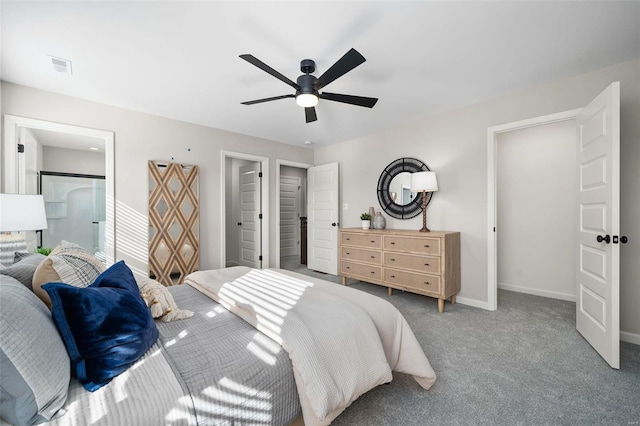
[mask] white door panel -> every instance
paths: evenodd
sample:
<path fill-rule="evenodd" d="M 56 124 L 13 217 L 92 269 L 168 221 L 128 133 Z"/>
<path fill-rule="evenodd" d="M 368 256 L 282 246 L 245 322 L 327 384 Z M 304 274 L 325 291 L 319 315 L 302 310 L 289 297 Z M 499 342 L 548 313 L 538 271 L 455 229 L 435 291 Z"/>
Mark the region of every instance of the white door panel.
<path fill-rule="evenodd" d="M 280 185 L 280 256 L 291 256 L 299 253 L 299 217 L 298 213 L 299 209 L 300 191 L 300 177 L 281 176 Z"/>
<path fill-rule="evenodd" d="M 579 212 L 580 218 L 577 241 L 578 247 L 576 322 L 577 329 L 602 357 L 614 368 L 619 368 L 619 249 L 618 239 L 619 233 L 619 146 L 620 96 L 619 82 L 612 84 L 581 111 L 577 119 L 579 175 Z"/>
<path fill-rule="evenodd" d="M 261 165 L 258 161 L 239 168 L 240 196 L 240 215 L 241 219 L 240 232 L 240 265 L 255 268 L 261 268 L 261 246 L 260 242 L 261 230 L 261 220 L 259 219 L 261 204 L 260 189 L 261 191 L 260 174 Z"/>
<path fill-rule="evenodd" d="M 338 267 L 338 237 L 339 215 L 339 166 L 337 162 L 308 169 L 308 268 L 322 272 L 337 275 Z"/>

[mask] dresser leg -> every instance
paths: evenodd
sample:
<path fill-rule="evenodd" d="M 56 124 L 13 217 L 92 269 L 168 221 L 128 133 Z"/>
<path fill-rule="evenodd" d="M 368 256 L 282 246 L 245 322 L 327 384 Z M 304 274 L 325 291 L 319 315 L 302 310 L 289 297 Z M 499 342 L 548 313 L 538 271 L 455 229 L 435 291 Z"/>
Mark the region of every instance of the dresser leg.
<path fill-rule="evenodd" d="M 342 278 L 342 285 L 345 286 L 347 285 L 347 278 L 348 277 L 344 276 Z"/>
<path fill-rule="evenodd" d="M 444 311 L 444 304 L 445 300 L 443 299 L 438 299 L 438 309 L 439 313 L 445 312 Z"/>
<path fill-rule="evenodd" d="M 389 287 L 388 288 L 388 295 L 391 296 L 392 296 L 393 292 L 393 288 Z"/>
<path fill-rule="evenodd" d="M 456 296 L 455 294 L 451 296 L 451 304 L 455 304 L 456 302 Z"/>

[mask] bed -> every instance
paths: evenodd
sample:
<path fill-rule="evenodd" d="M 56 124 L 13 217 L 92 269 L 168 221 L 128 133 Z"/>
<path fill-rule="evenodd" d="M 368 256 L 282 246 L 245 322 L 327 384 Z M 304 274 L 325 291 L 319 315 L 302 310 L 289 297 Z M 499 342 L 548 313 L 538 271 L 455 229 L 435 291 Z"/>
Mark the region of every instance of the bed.
<path fill-rule="evenodd" d="M 47 306 L 21 281 L 7 274 L 0 274 L 0 307 L 2 379 L 2 415 L 4 420 L 14 424 L 41 423 L 56 425 L 104 425 L 125 424 L 148 425 L 230 425 L 234 424 L 287 425 L 304 420 L 305 425 L 328 424 L 361 394 L 392 379 L 391 370 L 413 375 L 419 385 L 428 390 L 436 380 L 433 370 L 405 320 L 395 308 L 383 299 L 347 287 L 283 270 L 257 270 L 236 267 L 217 270 L 196 272 L 188 276 L 185 284 L 167 289 L 175 305 L 194 314 L 190 317 L 166 322 L 158 318 L 154 322 L 158 337 L 146 352 L 124 371 L 91 393 L 70 373 L 65 348 Z M 27 397 L 8 394 L 20 386 L 28 388 Z"/>

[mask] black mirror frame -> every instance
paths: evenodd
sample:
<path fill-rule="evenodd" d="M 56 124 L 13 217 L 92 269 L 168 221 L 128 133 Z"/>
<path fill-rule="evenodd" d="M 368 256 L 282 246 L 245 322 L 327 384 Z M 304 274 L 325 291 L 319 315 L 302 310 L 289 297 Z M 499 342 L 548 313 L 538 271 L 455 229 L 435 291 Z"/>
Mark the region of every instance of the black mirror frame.
<path fill-rule="evenodd" d="M 403 206 L 396 203 L 392 200 L 389 191 L 390 184 L 394 177 L 401 173 L 406 172 L 412 173 L 422 171 L 430 171 L 427 165 L 423 162 L 417 159 L 409 157 L 404 157 L 396 160 L 391 163 L 383 170 L 378 181 L 377 190 L 378 201 L 383 210 L 393 218 L 402 219 L 409 219 L 414 217 L 422 212 L 422 193 L 418 195 L 408 204 Z M 426 206 L 430 203 L 433 193 L 429 192 L 427 196 Z"/>

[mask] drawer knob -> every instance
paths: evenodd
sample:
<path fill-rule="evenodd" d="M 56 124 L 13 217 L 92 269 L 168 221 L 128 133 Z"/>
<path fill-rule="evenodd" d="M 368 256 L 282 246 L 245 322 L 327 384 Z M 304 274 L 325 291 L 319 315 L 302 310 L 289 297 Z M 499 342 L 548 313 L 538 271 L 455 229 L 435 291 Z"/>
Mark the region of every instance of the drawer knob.
<path fill-rule="evenodd" d="M 375 271 L 370 271 L 371 274 L 375 274 Z"/>
<path fill-rule="evenodd" d="M 346 266 L 345 269 L 350 269 L 350 267 L 348 266 Z"/>
<path fill-rule="evenodd" d="M 395 258 L 392 258 L 389 260 L 394 261 L 395 261 Z"/>
<path fill-rule="evenodd" d="M 429 266 L 429 264 L 427 263 L 423 264 L 426 266 Z"/>
<path fill-rule="evenodd" d="M 375 259 L 375 256 L 371 255 L 370 257 L 373 259 Z"/>
<path fill-rule="evenodd" d="M 372 240 L 369 242 L 374 243 L 375 243 L 375 240 Z"/>
<path fill-rule="evenodd" d="M 395 278 L 395 275 L 392 275 L 389 277 L 394 278 Z"/>
<path fill-rule="evenodd" d="M 425 282 L 423 283 L 427 285 L 431 284 L 427 281 Z"/>
<path fill-rule="evenodd" d="M 395 242 L 391 241 L 393 242 L 390 242 L 391 245 L 395 245 Z"/>
<path fill-rule="evenodd" d="M 431 246 L 427 245 L 424 245 L 424 247 L 428 248 Z"/>
<path fill-rule="evenodd" d="M 347 241 L 350 241 L 350 238 L 346 238 Z"/>
<path fill-rule="evenodd" d="M 350 252 L 346 252 L 347 255 L 350 255 Z"/>

